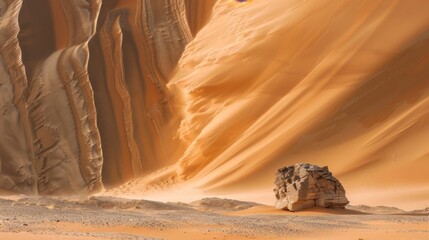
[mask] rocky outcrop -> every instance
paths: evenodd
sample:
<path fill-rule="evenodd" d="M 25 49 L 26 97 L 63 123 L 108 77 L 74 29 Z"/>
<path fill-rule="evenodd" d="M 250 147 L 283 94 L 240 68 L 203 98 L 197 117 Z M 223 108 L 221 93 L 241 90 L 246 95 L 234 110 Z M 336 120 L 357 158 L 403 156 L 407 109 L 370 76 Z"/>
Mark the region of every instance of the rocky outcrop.
<path fill-rule="evenodd" d="M 292 211 L 297 211 L 315 206 L 318 206 L 326 208 L 344 208 L 349 202 L 346 197 L 344 188 L 338 180 L 332 174 L 328 169 L 328 167 L 321 167 L 314 165 L 299 163 L 292 166 L 279 169 L 277 173 L 275 183 L 276 187 L 274 190 L 277 200 L 275 206 L 280 209 L 286 209 Z"/>

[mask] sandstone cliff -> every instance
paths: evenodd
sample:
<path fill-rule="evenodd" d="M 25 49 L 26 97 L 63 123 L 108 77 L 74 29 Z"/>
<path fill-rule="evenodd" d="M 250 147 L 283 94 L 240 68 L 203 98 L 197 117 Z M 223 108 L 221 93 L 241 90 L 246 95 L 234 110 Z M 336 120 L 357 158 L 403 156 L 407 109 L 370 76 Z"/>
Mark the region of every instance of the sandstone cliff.
<path fill-rule="evenodd" d="M 167 158 L 173 145 L 169 142 L 173 135 L 168 123 L 171 117 L 168 93 L 165 86 L 185 47 L 208 18 L 214 2 L 203 4 L 190 0 L 135 0 L 129 1 L 107 0 L 39 0 L 1 0 L 0 5 L 0 41 L 1 47 L 0 70 L 0 107 L 2 114 L 0 121 L 1 136 L 0 141 L 0 187 L 7 191 L 44 194 L 81 193 L 96 191 L 102 188 L 102 182 L 109 185 L 118 184 L 171 162 Z M 192 25 L 192 33 L 188 23 L 188 18 Z"/>

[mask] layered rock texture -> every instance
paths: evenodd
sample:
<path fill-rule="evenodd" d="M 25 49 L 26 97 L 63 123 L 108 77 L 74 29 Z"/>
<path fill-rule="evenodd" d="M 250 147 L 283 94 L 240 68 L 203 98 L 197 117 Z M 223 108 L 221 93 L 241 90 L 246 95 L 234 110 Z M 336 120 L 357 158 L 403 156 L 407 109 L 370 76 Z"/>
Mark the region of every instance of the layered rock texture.
<path fill-rule="evenodd" d="M 272 200 L 272 173 L 281 167 L 301 162 L 331 166 L 331 171 L 342 180 L 349 198 L 363 204 L 391 205 L 408 204 L 424 209 L 429 198 L 429 180 L 427 176 L 429 145 L 425 144 L 429 135 L 429 2 L 425 0 L 323 0 L 313 1 L 291 0 L 242 1 L 230 0 L 0 0 L 0 188 L 4 191 L 39 194 L 87 193 L 122 184 L 136 177 L 146 178 L 121 187 L 122 191 L 139 192 L 149 188 L 167 188 L 182 180 L 192 188 L 214 193 L 251 193 L 264 197 L 267 204 Z M 375 202 L 379 198 L 392 202 Z"/>
<path fill-rule="evenodd" d="M 314 165 L 298 163 L 292 166 L 282 168 L 277 171 L 275 183 L 276 187 L 274 190 L 276 198 L 275 206 L 280 209 L 286 209 L 292 211 L 296 211 L 317 206 L 327 208 L 344 208 L 349 202 L 345 195 L 345 191 L 338 179 L 334 177 L 327 167 L 321 167 Z"/>
<path fill-rule="evenodd" d="M 210 16 L 213 3 L 201 4 L 191 0 L 105 0 L 0 0 L 0 113 L 0 188 L 6 191 L 34 194 L 88 193 L 100 190 L 104 183 L 108 185 L 118 184 L 166 164 L 170 146 L 176 146 L 168 143 L 174 133 L 167 127 L 171 116 L 168 93 L 165 86 L 185 47 Z M 192 32 L 188 25 L 188 18 L 192 23 Z"/>

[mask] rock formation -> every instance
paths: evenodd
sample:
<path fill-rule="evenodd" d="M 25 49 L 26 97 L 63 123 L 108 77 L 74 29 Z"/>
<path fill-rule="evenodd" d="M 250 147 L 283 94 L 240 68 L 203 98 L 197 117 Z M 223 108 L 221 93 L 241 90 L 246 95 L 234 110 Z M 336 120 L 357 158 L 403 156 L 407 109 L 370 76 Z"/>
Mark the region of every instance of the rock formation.
<path fill-rule="evenodd" d="M 169 147 L 178 145 L 170 143 L 174 132 L 168 129 L 172 117 L 166 85 L 170 74 L 175 67 L 185 47 L 210 16 L 214 1 L 203 5 L 194 0 L 72 0 L 0 0 L 0 156 L 0 188 L 2 192 L 14 192 L 30 194 L 50 194 L 87 193 L 100 190 L 104 184 L 115 185 L 164 165 L 170 152 Z M 191 31 L 188 24 L 188 19 L 193 26 Z"/>
<path fill-rule="evenodd" d="M 298 163 L 293 166 L 285 167 L 278 170 L 275 182 L 276 187 L 274 190 L 277 200 L 275 206 L 280 209 L 287 209 L 291 211 L 298 211 L 307 208 L 318 206 L 326 208 L 344 208 L 349 202 L 346 197 L 344 189 L 340 182 L 334 177 L 332 175 L 327 166 L 323 167 L 308 164 Z"/>

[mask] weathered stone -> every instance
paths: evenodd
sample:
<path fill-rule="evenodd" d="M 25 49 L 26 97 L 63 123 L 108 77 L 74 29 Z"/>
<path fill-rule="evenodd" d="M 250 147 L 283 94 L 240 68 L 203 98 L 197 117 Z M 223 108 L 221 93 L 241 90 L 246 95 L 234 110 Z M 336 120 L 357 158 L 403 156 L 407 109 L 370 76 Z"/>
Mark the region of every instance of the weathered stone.
<path fill-rule="evenodd" d="M 344 208 L 349 202 L 345 195 L 345 190 L 341 184 L 332 174 L 328 169 L 328 167 L 321 167 L 314 165 L 299 163 L 293 166 L 285 167 L 278 170 L 275 181 L 276 188 L 274 189 L 275 195 L 277 200 L 275 204 L 276 208 L 294 211 L 298 211 L 307 208 L 318 206 L 326 208 Z"/>

